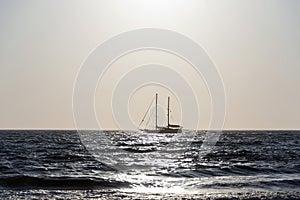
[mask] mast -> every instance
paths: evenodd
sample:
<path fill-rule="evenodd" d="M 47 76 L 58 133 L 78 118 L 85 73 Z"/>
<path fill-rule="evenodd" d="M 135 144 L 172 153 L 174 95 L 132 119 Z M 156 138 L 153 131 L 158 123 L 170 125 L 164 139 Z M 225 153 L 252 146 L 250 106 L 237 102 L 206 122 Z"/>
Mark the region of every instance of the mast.
<path fill-rule="evenodd" d="M 157 110 L 158 96 L 157 92 L 156 95 L 156 100 L 155 113 L 156 117 L 155 118 L 155 129 L 156 131 L 158 126 L 157 125 L 157 114 L 158 116 Z"/>
<path fill-rule="evenodd" d="M 168 107 L 167 111 L 168 109 L 167 113 L 168 125 L 167 124 L 168 128 L 170 123 L 169 122 L 169 118 L 170 112 L 169 107 L 170 101 L 170 97 L 168 97 Z"/>

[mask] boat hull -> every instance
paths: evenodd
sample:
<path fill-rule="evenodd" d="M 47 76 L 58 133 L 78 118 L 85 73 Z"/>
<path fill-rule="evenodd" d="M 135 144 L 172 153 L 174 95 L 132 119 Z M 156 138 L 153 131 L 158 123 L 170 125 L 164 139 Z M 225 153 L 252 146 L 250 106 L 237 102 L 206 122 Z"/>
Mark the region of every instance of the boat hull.
<path fill-rule="evenodd" d="M 152 129 L 142 129 L 143 132 L 150 133 L 182 133 L 182 128 L 172 128 L 162 127 L 164 128 L 160 128 L 156 130 Z"/>

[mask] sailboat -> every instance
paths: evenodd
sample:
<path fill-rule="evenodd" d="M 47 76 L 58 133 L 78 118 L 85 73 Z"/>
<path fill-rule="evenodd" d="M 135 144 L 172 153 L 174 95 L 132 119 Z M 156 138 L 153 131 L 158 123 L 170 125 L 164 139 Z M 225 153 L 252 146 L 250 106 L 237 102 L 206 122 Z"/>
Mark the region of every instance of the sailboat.
<path fill-rule="evenodd" d="M 142 131 L 148 133 L 181 133 L 182 131 L 182 126 L 175 124 L 171 124 L 170 121 L 170 97 L 168 97 L 167 117 L 167 125 L 165 126 L 159 126 L 158 123 L 158 114 L 157 109 L 158 99 L 158 95 L 156 92 L 155 99 L 155 128 L 153 129 L 139 129 Z M 145 118 L 147 114 L 150 109 L 150 107 L 149 107 L 140 124 L 141 125 L 144 121 Z"/>

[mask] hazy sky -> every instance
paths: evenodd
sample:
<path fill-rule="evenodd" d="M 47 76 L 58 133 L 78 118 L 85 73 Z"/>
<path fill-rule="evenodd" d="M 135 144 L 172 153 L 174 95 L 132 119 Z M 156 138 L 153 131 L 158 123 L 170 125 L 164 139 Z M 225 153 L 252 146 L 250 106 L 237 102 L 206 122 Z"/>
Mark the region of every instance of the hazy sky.
<path fill-rule="evenodd" d="M 211 1 L 205 0 L 185 1 L 168 0 L 72 1 L 31 1 L 1 0 L 0 5 L 0 106 L 0 128 L 74 128 L 72 108 L 72 98 L 73 86 L 78 70 L 91 51 L 100 44 L 116 34 L 140 28 L 158 28 L 172 30 L 187 36 L 203 47 L 216 65 L 223 79 L 227 97 L 224 129 L 300 129 L 300 0 L 250 0 L 246 1 L 234 0 Z M 122 58 L 114 64 L 115 72 L 119 71 L 118 67 L 140 64 L 152 61 L 163 63 L 171 67 L 181 62 L 178 58 L 160 52 L 137 52 Z M 206 128 L 209 121 L 210 112 L 209 97 L 204 85 L 200 83 L 197 93 L 201 115 L 200 120 L 200 128 Z M 137 124 L 151 99 L 144 103 L 148 98 L 138 98 L 139 93 L 136 97 L 141 103 L 136 105 L 129 102 L 129 111 Z M 105 128 L 115 128 L 111 112 L 100 103 L 95 104 L 97 114 L 102 118 Z M 174 110 L 174 121 L 180 121 L 180 110 Z M 96 102 L 103 95 L 100 86 L 96 94 Z M 109 91 L 113 84 L 109 85 L 110 78 L 107 78 L 105 90 Z M 174 107 L 179 107 L 180 102 L 174 101 Z M 112 70 L 110 77 L 118 76 Z M 163 89 L 158 89 L 163 93 Z"/>

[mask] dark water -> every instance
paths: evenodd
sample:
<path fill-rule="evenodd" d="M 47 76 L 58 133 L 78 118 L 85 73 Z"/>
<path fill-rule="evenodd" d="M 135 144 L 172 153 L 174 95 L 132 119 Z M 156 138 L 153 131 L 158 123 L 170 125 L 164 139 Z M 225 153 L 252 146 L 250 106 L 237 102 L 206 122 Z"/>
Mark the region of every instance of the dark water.
<path fill-rule="evenodd" d="M 126 131 L 111 131 L 101 132 L 89 131 L 79 134 L 75 131 L 2 131 L 0 133 L 0 199 L 9 198 L 16 199 L 29 197 L 36 198 L 83 198 L 87 197 L 100 198 L 132 198 L 138 196 L 138 198 L 169 198 L 173 194 L 189 197 L 210 198 L 234 197 L 239 198 L 266 197 L 299 199 L 300 187 L 300 132 L 296 131 L 223 131 L 218 141 L 211 151 L 205 153 L 201 146 L 206 132 L 199 132 L 185 131 L 181 134 L 148 134 Z"/>

